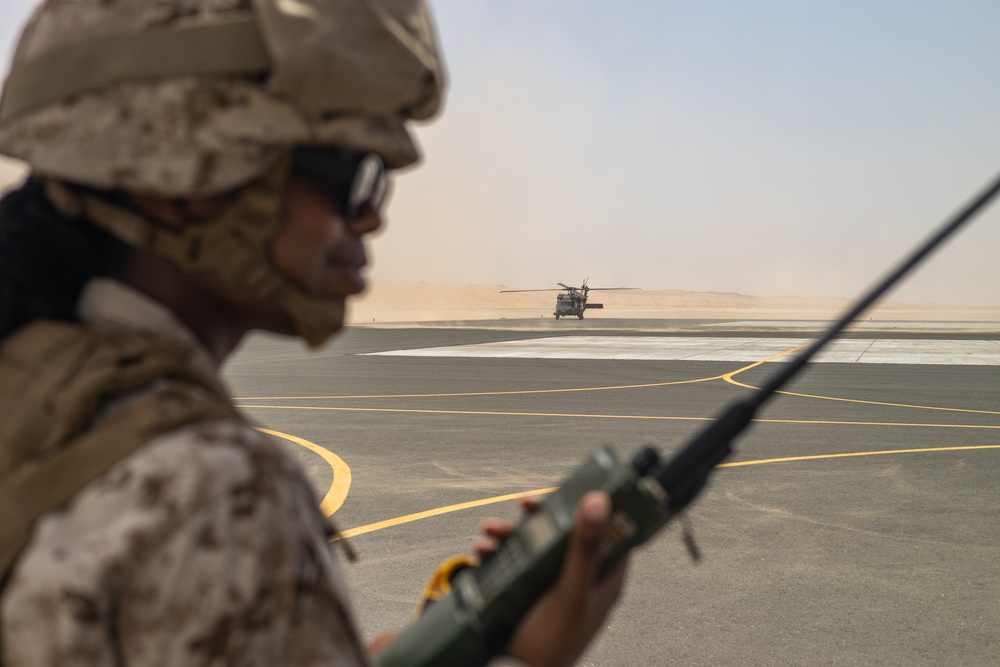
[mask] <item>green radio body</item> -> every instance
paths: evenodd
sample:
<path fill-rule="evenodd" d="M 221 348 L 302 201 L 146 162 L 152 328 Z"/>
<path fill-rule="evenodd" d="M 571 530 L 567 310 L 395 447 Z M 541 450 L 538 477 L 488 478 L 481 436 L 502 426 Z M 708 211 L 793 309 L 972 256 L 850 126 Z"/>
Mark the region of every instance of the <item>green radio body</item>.
<path fill-rule="evenodd" d="M 558 576 L 567 546 L 575 510 L 581 498 L 591 490 L 603 490 L 610 495 L 613 507 L 610 530 L 602 547 L 602 573 L 619 561 L 628 550 L 645 542 L 670 519 L 666 494 L 655 479 L 638 475 L 632 464 L 622 461 L 610 446 L 598 449 L 534 511 L 524 517 L 511 536 L 479 567 L 462 570 L 453 580 L 451 594 L 428 606 L 424 614 L 376 657 L 380 667 L 427 667 L 433 665 L 461 665 L 465 667 L 484 665 L 504 649 L 521 618 Z"/>

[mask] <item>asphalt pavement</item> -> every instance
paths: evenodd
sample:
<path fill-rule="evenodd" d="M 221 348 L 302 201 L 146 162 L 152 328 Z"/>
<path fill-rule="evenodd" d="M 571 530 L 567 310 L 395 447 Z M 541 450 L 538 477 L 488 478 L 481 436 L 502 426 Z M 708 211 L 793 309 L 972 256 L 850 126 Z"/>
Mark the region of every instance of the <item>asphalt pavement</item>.
<path fill-rule="evenodd" d="M 996 489 L 1000 476 L 999 334 L 994 323 L 868 323 L 847 336 L 856 340 L 921 342 L 921 349 L 953 356 L 951 362 L 919 357 L 872 363 L 816 363 L 764 407 L 688 514 L 703 560 L 693 564 L 675 525 L 634 554 L 623 601 L 583 665 L 1000 665 L 1000 523 Z M 254 422 L 277 433 L 308 473 L 318 496 L 361 554 L 360 563 L 344 566 L 365 637 L 407 625 L 428 576 L 445 557 L 468 551 L 483 517 L 517 517 L 517 503 L 500 497 L 554 487 L 599 445 L 612 444 L 625 455 L 649 443 L 669 456 L 727 404 L 754 391 L 780 364 L 706 358 L 602 358 L 601 337 L 637 338 L 644 349 L 684 344 L 703 338 L 776 339 L 790 350 L 826 324 L 590 319 L 448 323 L 349 328 L 326 349 L 311 354 L 296 342 L 263 335 L 251 338 L 224 370 L 240 406 Z M 399 351 L 462 348 L 560 337 L 558 349 L 574 349 L 573 338 L 586 336 L 590 353 L 578 357 L 445 354 L 402 356 Z M 972 345 L 984 357 L 958 362 Z"/>

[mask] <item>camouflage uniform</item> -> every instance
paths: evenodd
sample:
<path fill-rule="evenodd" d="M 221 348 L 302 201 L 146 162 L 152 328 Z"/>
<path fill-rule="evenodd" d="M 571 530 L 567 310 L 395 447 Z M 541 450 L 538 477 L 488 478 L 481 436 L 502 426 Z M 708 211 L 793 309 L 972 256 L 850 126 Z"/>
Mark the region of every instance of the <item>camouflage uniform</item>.
<path fill-rule="evenodd" d="M 230 289 L 281 308 L 307 343 L 318 346 L 343 323 L 342 302 L 305 293 L 271 264 L 267 245 L 276 232 L 294 153 L 301 148 L 318 147 L 378 156 L 388 169 L 414 164 L 419 154 L 407 124 L 432 117 L 441 105 L 445 77 L 427 9 L 420 0 L 42 0 L 20 38 L 0 103 L 0 154 L 25 160 L 68 225 L 82 216 L 137 250 L 147 251 L 193 274 L 210 272 Z M 326 522 L 301 471 L 271 441 L 238 419 L 217 419 L 167 431 L 124 458 L 36 522 L 0 596 L 0 662 L 6 667 L 45 665 L 361 665 L 368 664 L 326 536 Z M 155 329 L 200 350 L 199 344 L 162 306 L 119 284 L 96 279 L 89 284 L 78 307 L 81 321 L 98 328 Z M 232 193 L 225 207 L 195 224 L 166 227 L 101 194 L 111 189 L 177 200 Z M 98 416 L 126 415 L 132 396 L 114 402 Z"/>
<path fill-rule="evenodd" d="M 0 154 L 27 161 L 35 176 L 63 186 L 53 198 L 66 218 L 85 217 L 132 246 L 152 252 L 192 273 L 211 271 L 229 287 L 276 305 L 291 317 L 298 332 L 310 345 L 321 345 L 343 320 L 343 304 L 307 293 L 270 265 L 265 242 L 275 234 L 291 154 L 299 147 L 323 147 L 377 155 L 390 170 L 417 162 L 418 151 L 408 123 L 433 117 L 441 105 L 445 77 L 428 11 L 421 0 L 159 0 L 45 0 L 31 17 L 16 47 L 0 104 Z M 95 204 L 93 193 L 73 190 L 76 186 L 136 193 L 171 199 L 194 199 L 236 191 L 243 195 L 211 218 L 168 233 L 151 221 L 138 219 L 106 199 Z"/>
<path fill-rule="evenodd" d="M 229 420 L 198 424 L 158 437 L 77 494 L 66 510 L 51 513 L 39 521 L 30 544 L 22 554 L 0 598 L 1 663 L 6 667 L 66 664 L 93 666 L 132 664 L 183 665 L 367 665 L 343 584 L 326 539 L 325 523 L 306 478 L 276 444 L 241 421 Z M 188 332 L 157 304 L 117 283 L 97 280 L 90 284 L 80 304 L 81 318 L 93 326 L 153 329 L 197 346 Z M 128 409 L 127 399 L 108 410 Z"/>

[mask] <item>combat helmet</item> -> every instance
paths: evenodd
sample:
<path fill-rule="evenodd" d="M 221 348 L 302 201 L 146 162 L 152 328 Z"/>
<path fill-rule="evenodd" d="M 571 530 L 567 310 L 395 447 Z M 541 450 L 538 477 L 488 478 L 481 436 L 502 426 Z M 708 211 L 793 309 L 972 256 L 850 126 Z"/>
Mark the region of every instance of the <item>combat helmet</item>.
<path fill-rule="evenodd" d="M 33 13 L 18 43 L 0 102 L 0 153 L 28 162 L 34 176 L 45 180 L 50 198 L 68 215 L 82 215 L 136 247 L 149 249 L 190 271 L 213 270 L 234 288 L 248 290 L 281 306 L 310 345 L 320 345 L 343 315 L 341 304 L 309 296 L 274 269 L 267 257 L 266 242 L 277 230 L 281 199 L 294 152 L 305 148 L 332 147 L 358 155 L 375 155 L 390 169 L 414 164 L 420 155 L 407 123 L 432 117 L 440 107 L 445 76 L 428 10 L 420 0 L 46 0 Z M 179 232 L 156 224 L 98 193 L 124 191 L 174 199 L 190 199 L 235 192 L 232 203 L 217 216 Z"/>

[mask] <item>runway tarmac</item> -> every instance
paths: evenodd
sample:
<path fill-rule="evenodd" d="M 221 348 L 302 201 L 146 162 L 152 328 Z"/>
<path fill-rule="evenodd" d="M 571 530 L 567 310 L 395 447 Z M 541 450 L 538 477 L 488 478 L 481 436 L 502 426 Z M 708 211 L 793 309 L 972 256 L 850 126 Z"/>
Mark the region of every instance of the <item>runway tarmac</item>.
<path fill-rule="evenodd" d="M 583 665 L 994 665 L 1000 663 L 1000 522 L 995 491 L 1000 473 L 1000 408 L 997 397 L 1000 334 L 995 323 L 865 323 L 844 340 L 855 356 L 836 354 L 811 367 L 765 407 L 689 514 L 704 561 L 693 565 L 674 527 L 635 554 L 623 602 Z M 672 453 L 728 403 L 755 390 L 787 355 L 763 364 L 755 363 L 797 347 L 826 323 L 590 319 L 582 321 L 484 321 L 350 328 L 325 350 L 310 354 L 298 343 L 267 336 L 253 337 L 224 371 L 239 404 L 254 421 L 278 434 L 304 466 L 323 505 L 350 537 L 362 560 L 345 568 L 366 637 L 406 625 L 427 577 L 444 557 L 468 551 L 482 517 L 516 517 L 516 502 L 498 498 L 553 487 L 596 447 L 609 442 L 626 455 L 647 442 Z M 534 350 L 530 355 L 496 356 L 504 349 Z M 620 354 L 628 348 L 644 350 L 641 357 Z"/>

